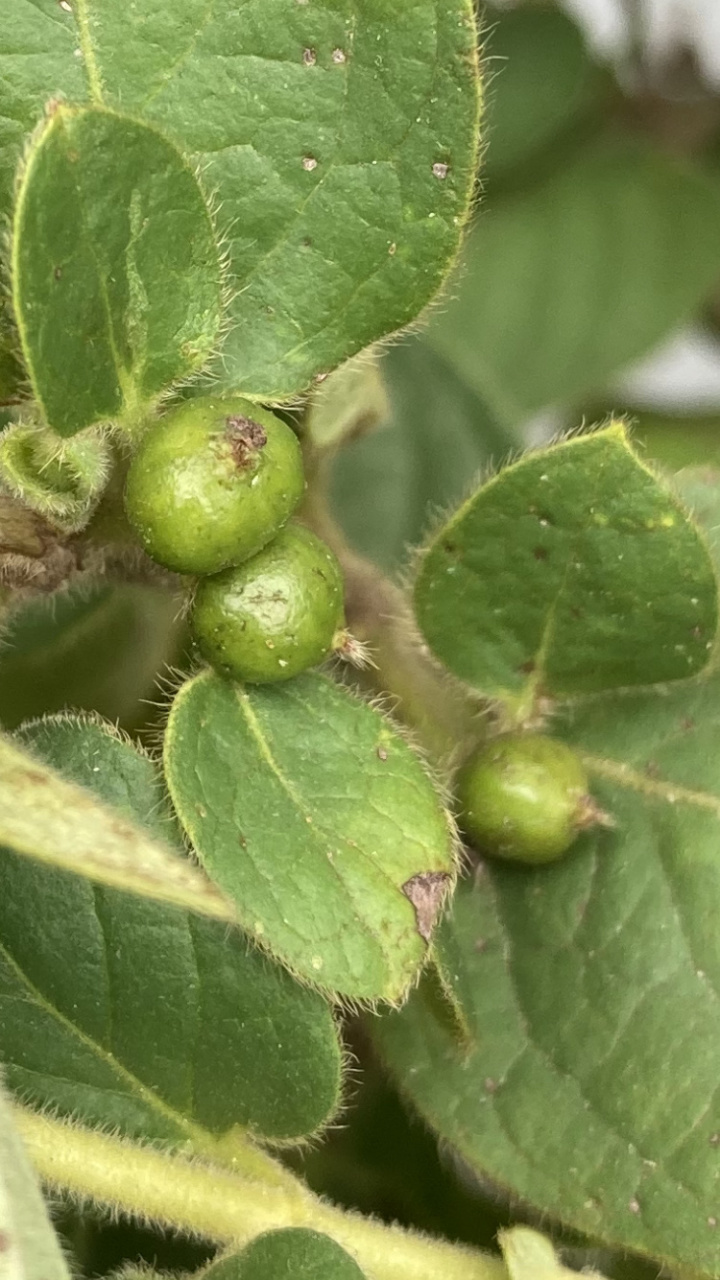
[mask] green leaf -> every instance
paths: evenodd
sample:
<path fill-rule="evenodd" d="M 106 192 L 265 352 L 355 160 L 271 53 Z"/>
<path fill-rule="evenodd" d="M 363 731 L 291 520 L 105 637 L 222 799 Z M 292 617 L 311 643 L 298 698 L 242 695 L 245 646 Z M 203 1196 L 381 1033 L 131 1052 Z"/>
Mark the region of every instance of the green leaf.
<path fill-rule="evenodd" d="M 470 234 L 453 290 L 453 305 L 433 317 L 426 336 L 486 401 L 501 420 L 512 425 L 547 406 L 600 391 L 612 375 L 644 353 L 694 314 L 720 274 L 720 182 L 697 170 L 645 147 L 620 144 L 593 149 L 541 186 L 494 202 Z"/>
<path fill-rule="evenodd" d="M 234 0 L 217 0 L 211 10 L 200 0 L 179 0 L 164 9 L 151 0 L 118 7 L 116 0 L 83 0 L 75 41 L 62 14 L 49 35 L 56 0 L 42 0 L 45 23 L 26 18 L 27 0 L 9 0 L 8 25 L 17 19 L 22 36 L 0 60 L 0 114 L 21 115 L 28 130 L 36 118 L 38 96 L 63 88 L 70 99 L 79 100 L 74 42 L 81 50 L 91 96 L 156 124 L 199 161 L 209 188 L 217 192 L 218 220 L 228 253 L 232 302 L 219 376 L 225 387 L 268 398 L 290 396 L 371 342 L 411 321 L 436 293 L 456 252 L 471 198 L 477 155 L 478 86 L 475 25 L 471 0 L 417 0 L 400 6 L 392 0 L 335 0 L 329 5 L 298 5 L 295 0 L 247 0 L 240 10 Z M 22 55 L 33 40 L 43 51 L 31 66 Z"/>
<path fill-rule="evenodd" d="M 672 487 L 686 506 L 691 510 L 694 519 L 699 523 L 707 542 L 717 573 L 720 574 L 720 470 L 713 467 L 689 467 L 672 477 Z"/>
<path fill-rule="evenodd" d="M 242 926 L 299 976 L 324 990 L 356 999 L 400 1001 L 423 962 L 432 926 L 454 878 L 452 827 L 419 760 L 383 716 L 321 675 L 304 675 L 281 687 L 235 686 L 207 672 L 185 684 L 173 704 L 165 738 L 165 769 L 175 808 L 206 870 L 235 902 Z"/>
<path fill-rule="evenodd" d="M 511 176 L 525 182 L 532 164 L 546 160 L 548 150 L 587 127 L 593 116 L 598 114 L 607 96 L 605 77 L 589 55 L 579 28 L 567 15 L 555 8 L 524 8 L 493 14 L 484 50 L 492 76 L 489 88 L 485 130 L 488 147 L 484 162 L 484 181 L 494 184 Z"/>
<path fill-rule="evenodd" d="M 70 1280 L 70 1274 L 56 1236 L 50 1223 L 45 1205 L 35 1177 L 14 1126 L 11 1107 L 0 1090 L 0 1245 L 0 1277 L 4 1280 Z"/>
<path fill-rule="evenodd" d="M 588 702 L 567 725 L 567 739 L 583 752 L 597 800 L 617 825 L 583 837 L 571 857 L 545 870 L 521 871 L 496 862 L 457 894 L 453 916 L 441 928 L 438 943 L 475 1038 L 474 1053 L 463 1056 L 414 995 L 405 1011 L 380 1022 L 379 1033 L 386 1059 L 423 1115 L 478 1173 L 492 1178 L 548 1214 L 595 1238 L 713 1276 L 720 1272 L 720 1095 L 716 1086 L 720 1050 L 720 863 L 716 854 L 720 837 L 720 676 L 664 691 L 627 693 Z"/>
<path fill-rule="evenodd" d="M 92 711 L 129 729 L 148 716 L 147 700 L 152 697 L 158 675 L 178 657 L 183 628 L 178 619 L 178 601 L 169 592 L 138 584 L 121 584 L 63 592 L 31 599 L 13 610 L 3 628 L 0 649 L 0 722 L 11 730 L 24 720 L 69 708 Z"/>
<path fill-rule="evenodd" d="M 421 559 L 413 593 L 420 627 L 434 652 L 456 675 L 490 695 L 515 696 L 574 694 L 679 679 L 692 675 L 706 665 L 717 627 L 717 591 L 714 571 L 703 539 L 675 500 L 630 450 L 622 424 L 613 425 L 527 456 L 482 487 L 435 536 Z"/>
<path fill-rule="evenodd" d="M 56 104 L 26 155 L 19 185 L 13 228 L 12 263 L 14 309 L 32 388 L 50 426 L 64 436 L 103 420 L 123 418 L 134 422 L 168 385 L 204 365 L 217 339 L 221 312 L 220 266 L 210 216 L 194 174 L 177 150 L 155 130 L 105 110 L 68 108 Z"/>
<path fill-rule="evenodd" d="M 382 427 L 373 434 L 349 443 L 338 455 L 333 466 L 331 494 L 334 511 L 354 548 L 387 569 L 396 569 L 407 562 L 408 548 L 420 541 L 435 510 L 460 500 L 483 465 L 502 460 L 516 443 L 498 425 L 478 396 L 460 379 L 450 365 L 420 338 L 413 338 L 388 351 L 381 366 L 390 397 L 390 415 Z"/>
<path fill-rule="evenodd" d="M 228 922 L 235 922 L 236 912 L 199 870 L 166 846 L 150 839 L 145 831 L 122 818 L 83 789 L 78 788 L 22 750 L 8 738 L 0 737 L 0 786 L 4 803 L 0 807 L 0 843 L 29 862 L 27 874 L 32 875 L 34 860 L 51 867 L 71 871 L 95 883 L 121 889 Z"/>
<path fill-rule="evenodd" d="M 9 1085 L 25 1099 L 94 1124 L 117 1126 L 124 1135 L 188 1143 L 191 1150 L 213 1152 L 213 1140 L 240 1125 L 256 1135 L 287 1140 L 315 1132 L 338 1106 L 342 1058 L 331 1011 L 321 996 L 303 988 L 222 924 L 199 919 L 183 910 L 92 885 L 86 879 L 48 868 L 6 851 L 0 854 L 4 891 L 0 911 L 0 1046 Z M 95 790 L 114 813 L 132 817 L 153 835 L 171 832 L 161 775 L 154 763 L 96 722 L 68 719 L 40 722 L 21 731 L 22 740 L 70 780 Z"/>
<path fill-rule="evenodd" d="M 279 1276 L 288 1276 L 295 1280 L 363 1280 L 364 1274 L 347 1252 L 327 1236 L 311 1230 L 289 1228 L 267 1233 L 259 1237 L 240 1253 L 222 1258 L 203 1273 L 203 1280 L 279 1280 Z"/>

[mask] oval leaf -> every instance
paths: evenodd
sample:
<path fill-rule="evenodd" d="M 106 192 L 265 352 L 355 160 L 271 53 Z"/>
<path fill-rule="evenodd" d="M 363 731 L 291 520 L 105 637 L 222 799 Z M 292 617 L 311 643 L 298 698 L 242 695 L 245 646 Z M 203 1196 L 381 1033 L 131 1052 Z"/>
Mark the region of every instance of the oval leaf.
<path fill-rule="evenodd" d="M 288 1276 L 295 1280 L 363 1280 L 364 1274 L 347 1252 L 327 1236 L 308 1229 L 297 1228 L 269 1232 L 259 1237 L 240 1253 L 222 1258 L 203 1273 L 205 1280 L 277 1280 L 281 1276 Z"/>
<path fill-rule="evenodd" d="M 437 657 L 456 675 L 489 695 L 574 694 L 686 678 L 706 665 L 717 627 L 717 585 L 706 545 L 684 511 L 630 449 L 622 425 L 615 425 L 530 455 L 500 473 L 477 492 L 437 534 L 422 557 L 413 591 L 419 626 Z"/>
<path fill-rule="evenodd" d="M 134 1137 L 189 1143 L 190 1149 L 212 1152 L 214 1140 L 239 1125 L 262 1137 L 294 1140 L 318 1129 L 338 1106 L 342 1057 L 331 1012 L 326 1002 L 255 951 L 239 933 L 175 908 L 89 884 L 86 880 L 0 851 L 3 892 L 0 908 L 0 1050 L 9 1084 L 25 1100 Z M 161 774 L 154 763 L 96 722 L 66 719 L 41 722 L 22 731 L 22 739 L 69 778 L 97 790 L 105 801 L 155 832 L 170 825 Z"/>
<path fill-rule="evenodd" d="M 662 693 L 644 692 L 594 700 L 568 724 L 568 737 L 584 754 L 595 797 L 617 825 L 584 837 L 567 860 L 538 871 L 495 864 L 456 895 L 453 917 L 440 928 L 438 945 L 473 1034 L 474 1050 L 462 1053 L 414 994 L 406 1011 L 381 1021 L 379 1031 L 385 1057 L 422 1113 L 480 1174 L 496 1180 L 543 1212 L 611 1245 L 643 1252 L 676 1268 L 714 1276 L 720 1272 L 720 1106 L 716 1069 L 720 1051 L 720 860 L 720 676 Z"/>
<path fill-rule="evenodd" d="M 56 106 L 26 155 L 17 196 L 12 245 L 13 302 L 29 377 L 48 424 L 65 437 L 93 423 L 125 417 L 134 420 L 174 380 L 185 377 L 205 363 L 217 338 L 221 310 L 219 261 L 210 217 L 195 176 L 178 151 L 156 131 L 110 111 Z"/>
<path fill-rule="evenodd" d="M 431 928 L 454 878 L 452 827 L 420 762 L 383 716 L 319 674 L 303 676 L 281 687 L 237 687 L 206 671 L 183 687 L 173 705 L 165 738 L 165 769 L 175 808 L 208 873 L 236 903 L 242 925 L 289 968 L 322 989 L 353 998 L 400 1000 L 424 960 Z"/>
<path fill-rule="evenodd" d="M 26 0 L 7 0 L 6 25 L 16 24 L 24 38 L 0 56 L 0 131 L 4 114 L 33 128 L 39 95 L 61 90 L 78 101 L 78 44 L 92 97 L 156 123 L 185 151 L 197 157 L 217 198 L 219 227 L 228 252 L 231 302 L 227 337 L 217 375 L 226 387 L 269 398 L 290 396 L 368 344 L 414 319 L 437 291 L 458 249 L 471 198 L 477 159 L 478 82 L 475 23 L 472 0 L 418 0 L 401 6 L 388 0 L 348 0 L 330 5 L 298 5 L 296 0 L 216 0 L 211 9 L 195 0 L 178 0 L 165 10 L 151 0 L 118 7 L 116 0 L 84 0 L 82 29 L 70 40 L 65 13 L 43 21 L 27 12 Z M 25 57 L 28 46 L 38 50 L 37 60 Z"/>
<path fill-rule="evenodd" d="M 53 1229 L 37 1182 L 14 1126 L 11 1107 L 0 1090 L 0 1279 L 5 1280 L 70 1280 L 70 1273 Z"/>

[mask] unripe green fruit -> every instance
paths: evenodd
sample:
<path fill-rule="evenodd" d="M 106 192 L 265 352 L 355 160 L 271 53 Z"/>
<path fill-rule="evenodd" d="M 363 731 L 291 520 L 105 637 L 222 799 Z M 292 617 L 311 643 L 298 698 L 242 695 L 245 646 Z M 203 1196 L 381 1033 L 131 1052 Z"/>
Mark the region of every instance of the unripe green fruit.
<path fill-rule="evenodd" d="M 479 750 L 462 769 L 458 781 L 458 797 L 461 809 L 461 824 L 472 840 L 487 853 L 527 863 L 550 862 L 562 856 L 572 844 L 580 830 L 598 820 L 598 813 L 588 795 L 588 778 L 582 763 L 573 751 L 560 741 L 542 735 L 510 734 L 496 739 Z"/>
<path fill-rule="evenodd" d="M 173 410 L 147 431 L 129 467 L 125 493 L 126 512 L 146 551 L 157 562 L 178 573 L 206 575 L 240 563 L 260 550 L 288 520 L 305 490 L 300 446 L 292 430 L 280 419 L 243 399 L 203 397 Z"/>
<path fill-rule="evenodd" d="M 192 609 L 192 625 L 200 650 L 208 662 L 222 673 L 243 682 L 272 682 L 286 680 L 323 661 L 334 648 L 333 642 L 344 621 L 342 572 L 335 556 L 325 544 L 302 526 L 290 525 L 249 561 L 199 582 Z"/>

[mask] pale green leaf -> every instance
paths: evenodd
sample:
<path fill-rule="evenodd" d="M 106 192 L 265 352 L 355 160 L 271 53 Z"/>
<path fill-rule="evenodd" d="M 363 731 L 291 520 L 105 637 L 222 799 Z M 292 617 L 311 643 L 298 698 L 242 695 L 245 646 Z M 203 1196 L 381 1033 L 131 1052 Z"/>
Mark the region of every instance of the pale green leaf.
<path fill-rule="evenodd" d="M 489 694 L 516 696 L 574 694 L 689 677 L 706 665 L 717 627 L 717 587 L 706 543 L 673 497 L 632 452 L 620 423 L 609 427 L 530 454 L 480 488 L 436 534 L 421 559 L 413 592 L 418 622 L 435 655 L 459 677 Z"/>
<path fill-rule="evenodd" d="M 342 1057 L 331 1011 L 322 997 L 300 986 L 222 923 L 202 920 L 181 909 L 90 884 L 87 880 L 0 850 L 4 891 L 0 905 L 0 1051 L 9 1085 L 27 1102 L 55 1108 L 90 1124 L 116 1127 L 125 1135 L 189 1144 L 188 1149 L 212 1154 L 215 1140 L 240 1127 L 255 1135 L 286 1140 L 315 1132 L 338 1106 Z M 67 718 L 39 722 L 20 731 L 21 739 L 68 778 L 97 792 L 118 820 L 128 815 L 152 834 L 175 834 L 158 766 L 98 723 Z M 175 857 L 182 866 L 185 854 L 176 847 Z"/>
<path fill-rule="evenodd" d="M 540 186 L 494 201 L 470 234 L 452 292 L 454 304 L 432 318 L 427 337 L 487 402 L 500 419 L 512 425 L 547 406 L 601 391 L 611 376 L 642 355 L 692 316 L 713 288 L 720 273 L 720 183 L 714 178 L 644 146 L 621 143 L 592 149 Z"/>
<path fill-rule="evenodd" d="M 179 858 L 170 848 L 152 839 L 141 828 L 114 813 L 85 790 L 73 785 L 5 737 L 0 738 L 0 788 L 3 800 L 0 810 L 0 844 L 29 860 L 73 872 L 96 883 L 137 893 L 143 897 L 171 904 L 223 921 L 235 921 L 235 910 L 197 867 Z"/>
<path fill-rule="evenodd" d="M 720 1274 L 720 1100 L 716 1067 L 720 1052 L 720 949 L 717 922 L 720 905 L 720 678 L 714 676 L 665 691 L 614 695 L 580 706 L 564 727 L 588 766 L 593 794 L 617 825 L 584 836 L 566 860 L 538 871 L 494 863 L 457 893 L 452 917 L 441 927 L 438 944 L 474 1037 L 474 1051 L 462 1053 L 414 995 L 405 1011 L 381 1021 L 378 1032 L 386 1059 L 423 1115 L 478 1173 L 497 1181 L 541 1211 L 593 1237 L 712 1277 Z"/>
<path fill-rule="evenodd" d="M 50 1223 L 40 1190 L 13 1123 L 11 1107 L 0 1090 L 0 1280 L 70 1280 L 70 1273 L 63 1257 L 59 1243 Z"/>
<path fill-rule="evenodd" d="M 335 449 L 346 441 L 365 434 L 370 431 L 387 417 L 389 410 L 388 400 L 379 356 L 364 354 L 344 363 L 316 388 L 309 402 L 305 423 L 305 427 L 309 441 L 317 449 Z"/>
<path fill-rule="evenodd" d="M 452 826 L 421 763 L 384 716 L 321 675 L 304 675 L 283 686 L 236 686 L 207 671 L 185 685 L 173 704 L 165 737 L 165 770 L 175 807 L 206 871 L 236 904 L 241 925 L 293 971 L 322 989 L 356 999 L 400 1000 L 423 963 L 431 930 L 454 877 Z"/>
<path fill-rule="evenodd" d="M 122 417 L 134 422 L 172 381 L 186 377 L 205 363 L 217 339 L 221 313 L 220 265 L 210 216 L 194 173 L 178 151 L 155 130 L 106 110 L 69 108 L 55 105 L 25 156 L 18 189 L 12 235 L 12 276 L 14 309 L 32 388 L 49 425 L 64 436 L 96 423 Z"/>

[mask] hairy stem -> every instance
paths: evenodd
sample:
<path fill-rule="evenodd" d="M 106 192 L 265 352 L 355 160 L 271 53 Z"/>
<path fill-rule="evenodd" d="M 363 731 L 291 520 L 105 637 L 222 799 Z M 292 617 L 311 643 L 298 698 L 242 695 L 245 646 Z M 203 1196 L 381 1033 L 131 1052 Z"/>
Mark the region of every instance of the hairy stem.
<path fill-rule="evenodd" d="M 225 1170 L 137 1146 L 104 1134 L 95 1133 L 19 1108 L 15 1108 L 16 1124 L 40 1176 L 53 1187 L 108 1205 L 112 1209 L 182 1230 L 194 1232 L 221 1244 L 242 1246 L 263 1232 L 279 1228 L 306 1227 L 328 1234 L 353 1255 L 370 1280 L 507 1280 L 507 1269 L 497 1257 L 402 1230 L 334 1207 L 311 1194 L 301 1183 L 285 1188 L 247 1179 Z"/>

